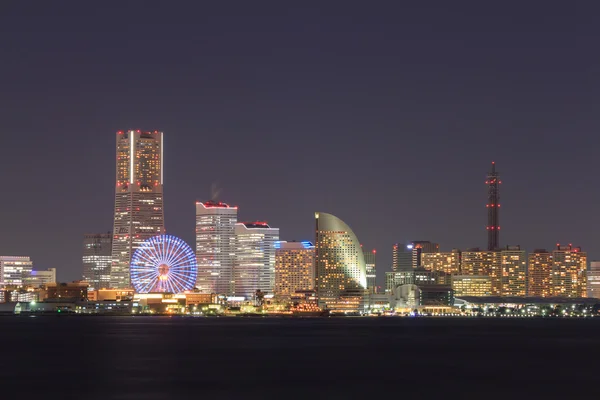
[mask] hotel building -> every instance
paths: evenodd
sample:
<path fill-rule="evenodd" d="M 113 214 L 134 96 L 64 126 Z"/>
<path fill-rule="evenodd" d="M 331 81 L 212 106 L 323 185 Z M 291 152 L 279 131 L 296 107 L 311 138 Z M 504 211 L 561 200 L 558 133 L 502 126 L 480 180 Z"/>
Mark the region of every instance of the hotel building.
<path fill-rule="evenodd" d="M 461 253 L 459 249 L 454 249 L 450 252 L 422 253 L 422 267 L 432 271 L 442 271 L 448 274 L 460 274 L 461 258 Z"/>
<path fill-rule="evenodd" d="M 93 290 L 97 290 L 103 288 L 108 288 L 110 285 L 110 279 L 112 256 L 112 235 L 110 232 L 103 234 L 85 234 L 83 240 L 83 280 L 87 282 Z"/>
<path fill-rule="evenodd" d="M 587 260 L 587 253 L 581 251 L 581 247 L 574 247 L 570 244 L 562 247 L 559 243 L 552 254 L 553 259 L 552 282 L 554 296 L 561 297 L 585 297 L 587 294 L 587 282 L 586 278 Z"/>
<path fill-rule="evenodd" d="M 275 282 L 274 294 L 278 297 L 291 298 L 298 291 L 309 291 L 314 290 L 315 278 L 315 247 L 310 241 L 296 242 L 289 242 L 281 241 L 276 243 Z"/>
<path fill-rule="evenodd" d="M 478 248 L 475 248 L 462 252 L 461 273 L 463 275 L 480 275 L 490 276 L 492 285 L 492 295 L 501 295 L 502 289 L 502 276 L 501 253 L 497 251 L 483 251 Z"/>
<path fill-rule="evenodd" d="M 163 133 L 158 131 L 148 132 L 130 130 L 116 132 L 116 177 L 115 206 L 110 284 L 114 288 L 130 288 L 130 275 L 129 268 L 132 254 L 143 242 L 151 237 L 164 233 L 163 190 Z"/>
<path fill-rule="evenodd" d="M 527 273 L 527 256 L 525 250 L 521 250 L 519 246 L 507 246 L 499 253 L 501 254 L 502 276 L 502 285 L 501 296 L 526 296 L 527 292 L 527 283 L 526 279 Z"/>

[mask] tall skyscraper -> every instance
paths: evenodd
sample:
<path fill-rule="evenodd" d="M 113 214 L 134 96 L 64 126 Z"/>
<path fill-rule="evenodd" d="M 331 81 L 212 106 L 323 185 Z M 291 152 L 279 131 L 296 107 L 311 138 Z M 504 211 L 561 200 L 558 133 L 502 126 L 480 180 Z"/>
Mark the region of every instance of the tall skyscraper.
<path fill-rule="evenodd" d="M 551 297 L 554 293 L 552 283 L 553 255 L 545 249 L 535 249 L 534 252 L 529 254 L 528 267 L 528 295 L 538 297 Z"/>
<path fill-rule="evenodd" d="M 562 246 L 558 243 L 556 248 L 552 254 L 553 260 L 552 281 L 554 296 L 565 297 L 585 297 L 587 294 L 587 282 L 586 278 L 587 262 L 587 253 L 581 251 L 581 247 L 574 247 L 570 244 L 567 246 Z"/>
<path fill-rule="evenodd" d="M 224 294 L 230 296 L 233 292 L 233 273 L 235 253 L 235 225 L 237 221 L 238 208 L 222 202 L 210 201 L 206 202 L 196 202 L 196 252 L 198 267 L 197 288 L 203 293 L 209 293 Z"/>
<path fill-rule="evenodd" d="M 525 250 L 521 250 L 520 246 L 507 246 L 499 253 L 501 254 L 502 274 L 502 285 L 501 296 L 526 296 L 527 292 L 527 283 L 526 279 L 527 275 L 527 256 Z"/>
<path fill-rule="evenodd" d="M 33 263 L 29 257 L 21 256 L 0 256 L 0 284 L 7 286 L 23 286 L 30 277 L 33 267 Z"/>
<path fill-rule="evenodd" d="M 327 213 L 317 212 L 315 216 L 316 222 L 315 258 L 317 293 L 320 307 L 327 308 L 339 301 L 342 296 L 364 296 L 367 286 L 366 268 L 363 254 L 358 239 L 350 227 L 337 217 Z"/>
<path fill-rule="evenodd" d="M 502 287 L 502 276 L 501 253 L 497 251 L 483 251 L 478 248 L 473 248 L 462 252 L 461 275 L 468 275 L 489 276 L 491 280 L 493 295 L 501 295 Z"/>
<path fill-rule="evenodd" d="M 272 228 L 265 222 L 244 222 L 235 224 L 235 244 L 236 248 L 233 275 L 234 296 L 243 296 L 247 299 L 252 299 L 258 289 L 265 294 L 272 294 L 274 290 L 275 278 L 275 246 L 279 239 L 279 228 Z"/>
<path fill-rule="evenodd" d="M 460 273 L 461 257 L 461 251 L 453 248 L 451 252 L 422 253 L 422 267 L 432 271 L 442 271 L 448 274 L 457 275 Z"/>
<path fill-rule="evenodd" d="M 488 243 L 487 247 L 488 251 L 499 249 L 500 245 L 499 236 L 500 225 L 499 224 L 499 210 L 500 206 L 499 202 L 500 198 L 499 189 L 501 182 L 499 179 L 499 173 L 496 172 L 495 163 L 492 162 L 491 170 L 488 174 L 486 182 L 488 186 L 488 202 L 486 206 L 488 213 L 487 233 L 488 237 Z"/>
<path fill-rule="evenodd" d="M 284 297 L 288 298 L 294 295 L 298 291 L 305 291 L 314 290 L 315 282 L 315 268 L 314 264 L 315 252 L 315 247 L 310 241 L 296 242 L 289 242 L 281 241 L 275 243 L 276 251 L 275 278 L 275 285 L 274 294 L 279 297 Z"/>
<path fill-rule="evenodd" d="M 112 235 L 110 232 L 103 234 L 85 234 L 83 242 L 83 280 L 87 282 L 94 290 L 110 287 L 110 277 L 112 257 Z"/>
<path fill-rule="evenodd" d="M 125 132 L 119 131 L 116 135 L 116 180 L 115 211 L 112 248 L 112 260 L 110 284 L 115 288 L 126 288 L 130 286 L 129 266 L 133 252 L 147 239 L 165 232 L 164 223 L 163 200 L 163 133 L 158 131 L 148 132 L 130 130 Z"/>
<path fill-rule="evenodd" d="M 377 293 L 376 272 L 376 250 L 374 249 L 372 250 L 363 250 L 363 254 L 365 261 L 366 272 L 367 282 L 367 288 L 370 293 Z"/>
<path fill-rule="evenodd" d="M 587 272 L 587 298 L 600 298 L 600 261 L 590 261 L 590 268 Z"/>
<path fill-rule="evenodd" d="M 393 272 L 397 272 L 410 271 L 413 269 L 413 259 L 412 252 L 413 246 L 410 244 L 408 245 L 397 243 L 393 247 L 392 264 L 392 268 Z"/>

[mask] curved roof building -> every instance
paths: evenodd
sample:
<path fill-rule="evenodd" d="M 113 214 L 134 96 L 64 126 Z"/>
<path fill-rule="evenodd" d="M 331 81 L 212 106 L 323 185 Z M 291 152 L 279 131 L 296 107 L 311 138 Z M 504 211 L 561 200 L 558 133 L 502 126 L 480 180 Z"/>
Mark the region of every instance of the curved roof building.
<path fill-rule="evenodd" d="M 358 239 L 348 225 L 334 215 L 318 212 L 315 214 L 316 224 L 315 261 L 317 291 L 320 306 L 328 308 L 327 304 L 338 302 L 341 296 L 358 295 L 362 296 L 367 286 L 366 266 L 363 253 Z"/>

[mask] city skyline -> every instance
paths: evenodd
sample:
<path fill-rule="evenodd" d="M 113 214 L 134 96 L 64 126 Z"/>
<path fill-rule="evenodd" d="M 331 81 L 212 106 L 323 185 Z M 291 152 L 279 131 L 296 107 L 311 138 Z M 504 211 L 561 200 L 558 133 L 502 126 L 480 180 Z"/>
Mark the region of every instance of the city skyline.
<path fill-rule="evenodd" d="M 595 7 L 564 11 L 564 7 L 522 5 L 517 14 L 510 7 L 490 13 L 478 6 L 460 10 L 445 4 L 434 10 L 418 4 L 382 6 L 377 12 L 350 4 L 341 10 L 326 4 L 316 15 L 307 5 L 290 14 L 276 7 L 264 13 L 243 6 L 235 16 L 222 5 L 163 11 L 151 6 L 141 9 L 52 6 L 39 2 L 36 15 L 17 3 L 3 13 L 3 39 L 12 41 L 1 73 L 12 78 L 6 83 L 0 109 L 6 139 L 0 160 L 11 195 L 0 199 L 4 227 L 0 233 L 0 254 L 30 256 L 39 269 L 56 268 L 61 281 L 70 281 L 81 277 L 81 234 L 112 231 L 114 173 L 114 131 L 120 128 L 159 129 L 169 137 L 165 152 L 165 211 L 168 232 L 194 244 L 193 202 L 210 198 L 211 185 L 221 188 L 220 200 L 240 205 L 240 221 L 262 216 L 281 230 L 281 240 L 311 240 L 314 210 L 330 212 L 349 223 L 366 248 L 376 248 L 379 280 L 390 267 L 392 244 L 421 238 L 441 244 L 440 251 L 486 246 L 486 172 L 491 161 L 496 161 L 504 182 L 502 189 L 501 245 L 519 245 L 528 251 L 568 242 L 586 249 L 591 260 L 600 258 L 600 241 L 594 229 L 598 222 L 595 153 L 600 127 L 594 113 L 598 56 L 590 51 L 600 32 L 594 21 Z M 169 27 L 162 32 L 147 32 L 144 20 Z M 205 14 L 207 22 L 199 25 L 192 15 Z M 50 239 L 33 243 L 31 232 Z M 576 147 L 577 151 L 565 151 L 566 143 Z M 159 60 L 140 66 L 138 60 Z M 44 171 L 49 178 L 39 179 L 38 171 Z M 27 47 L 27 58 L 18 52 Z"/>

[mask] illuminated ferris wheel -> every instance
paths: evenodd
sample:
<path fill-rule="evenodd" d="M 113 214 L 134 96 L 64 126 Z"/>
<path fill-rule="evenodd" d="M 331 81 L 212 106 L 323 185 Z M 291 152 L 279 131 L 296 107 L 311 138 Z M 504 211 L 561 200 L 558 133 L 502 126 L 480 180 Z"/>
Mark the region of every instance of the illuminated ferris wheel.
<path fill-rule="evenodd" d="M 161 292 L 180 293 L 194 288 L 197 276 L 197 269 L 196 256 L 190 247 L 180 238 L 170 235 L 158 235 L 147 240 L 133 253 L 130 269 L 131 282 L 137 293 Z"/>

